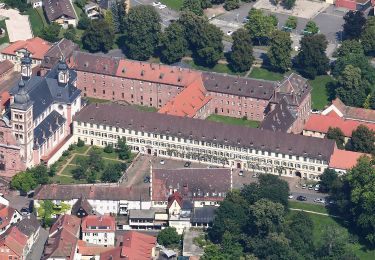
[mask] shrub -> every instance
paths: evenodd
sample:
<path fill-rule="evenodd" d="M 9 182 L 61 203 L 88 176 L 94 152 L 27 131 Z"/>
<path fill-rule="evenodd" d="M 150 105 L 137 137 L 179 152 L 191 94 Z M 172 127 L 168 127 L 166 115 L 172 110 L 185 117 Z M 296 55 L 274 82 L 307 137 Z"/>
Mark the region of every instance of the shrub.
<path fill-rule="evenodd" d="M 70 154 L 69 150 L 65 150 L 64 152 L 63 150 L 62 156 L 64 156 L 65 157 L 70 155 Z"/>
<path fill-rule="evenodd" d="M 113 153 L 114 151 L 114 150 L 113 146 L 109 145 L 108 145 L 104 148 L 104 152 L 107 153 Z"/>
<path fill-rule="evenodd" d="M 77 146 L 79 147 L 83 147 L 85 144 L 83 140 L 79 139 L 78 138 Z"/>

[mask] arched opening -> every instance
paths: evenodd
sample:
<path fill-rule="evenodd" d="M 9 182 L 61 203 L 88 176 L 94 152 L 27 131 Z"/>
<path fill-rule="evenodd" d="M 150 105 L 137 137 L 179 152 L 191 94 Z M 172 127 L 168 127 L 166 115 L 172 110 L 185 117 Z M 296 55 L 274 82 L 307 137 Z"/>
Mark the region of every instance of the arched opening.
<path fill-rule="evenodd" d="M 147 149 L 147 154 L 151 155 L 152 152 L 150 148 Z"/>
<path fill-rule="evenodd" d="M 237 165 L 237 169 L 241 169 L 241 163 L 238 162 Z"/>
<path fill-rule="evenodd" d="M 218 108 L 215 108 L 215 114 L 218 114 Z"/>
<path fill-rule="evenodd" d="M 91 142 L 91 146 L 94 145 L 94 142 L 92 138 L 90 144 Z"/>
<path fill-rule="evenodd" d="M 301 178 L 302 178 L 302 176 L 301 172 L 297 171 L 296 173 L 295 171 L 295 176 Z"/>

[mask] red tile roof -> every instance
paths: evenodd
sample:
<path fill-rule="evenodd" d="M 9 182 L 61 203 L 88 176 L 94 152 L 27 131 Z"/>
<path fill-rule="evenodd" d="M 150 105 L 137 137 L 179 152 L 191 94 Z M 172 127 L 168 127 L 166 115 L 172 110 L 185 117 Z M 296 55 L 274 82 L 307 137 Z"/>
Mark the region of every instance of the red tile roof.
<path fill-rule="evenodd" d="M 11 61 L 7 60 L 3 60 L 5 61 L 0 62 L 0 76 L 12 69 L 14 66 L 14 65 Z"/>
<path fill-rule="evenodd" d="M 202 107 L 206 105 L 212 98 L 209 96 L 207 96 L 207 92 L 203 85 L 202 79 L 199 76 L 193 83 L 188 86 L 174 98 L 164 105 L 158 112 L 171 115 L 180 116 L 194 117 Z"/>
<path fill-rule="evenodd" d="M 80 229 L 81 219 L 73 215 L 64 214 L 66 215 L 61 215 L 52 226 L 50 229 L 50 234 L 52 234 L 61 229 L 63 229 L 74 235 L 74 236 L 78 234 Z"/>
<path fill-rule="evenodd" d="M 375 122 L 375 110 L 369 109 L 359 108 L 347 106 L 338 98 L 336 98 L 336 99 L 332 101 L 332 105 L 333 105 L 342 113 L 345 118 L 363 121 Z"/>
<path fill-rule="evenodd" d="M 15 209 L 11 207 L 5 206 L 7 205 L 0 204 L 0 219 L 1 217 L 0 229 L 4 228 L 4 227 L 8 226 L 12 218 L 15 211 Z"/>
<path fill-rule="evenodd" d="M 8 247 L 16 254 L 20 257 L 23 255 L 23 252 L 27 243 L 28 237 L 20 231 L 17 227 L 13 226 L 9 229 L 9 230 L 2 235 L 0 239 L 0 246 L 6 245 Z"/>
<path fill-rule="evenodd" d="M 201 78 L 201 73 L 193 70 L 170 66 L 158 64 L 154 64 L 145 62 L 122 59 L 119 62 L 116 74 L 115 76 L 147 81 L 150 82 L 154 82 L 162 84 L 166 84 L 178 86 L 189 86 L 192 82 L 198 78 Z"/>
<path fill-rule="evenodd" d="M 181 208 L 182 206 L 182 198 L 181 194 L 177 191 L 175 192 L 171 195 L 168 198 L 168 202 L 167 209 L 169 209 L 172 205 L 175 200 L 180 206 Z"/>
<path fill-rule="evenodd" d="M 362 156 L 364 156 L 367 154 L 356 152 L 341 150 L 336 148 L 331 158 L 329 165 L 330 168 L 338 169 L 347 170 L 353 167 L 357 164 L 358 159 Z"/>
<path fill-rule="evenodd" d="M 104 252 L 108 251 L 115 248 L 110 246 L 106 247 L 90 244 L 82 240 L 79 240 L 78 243 L 78 252 L 83 256 L 92 256 L 99 255 Z"/>
<path fill-rule="evenodd" d="M 100 260 L 119 260 L 123 259 L 130 260 L 147 260 L 152 259 L 153 248 L 155 247 L 156 243 L 156 238 L 152 236 L 141 233 L 135 231 L 131 231 L 125 233 L 122 240 L 123 246 L 114 249 L 100 254 Z"/>
<path fill-rule="evenodd" d="M 103 231 L 108 232 L 114 232 L 115 230 L 116 222 L 114 217 L 106 215 L 102 216 L 89 215 L 82 219 L 82 232 L 86 232 L 94 230 L 95 232 L 99 232 Z M 102 228 L 98 229 L 98 227 L 107 227 L 104 229 Z M 91 228 L 93 227 L 97 227 L 95 229 Z"/>
<path fill-rule="evenodd" d="M 307 122 L 304 127 L 304 130 L 313 131 L 327 134 L 329 127 L 333 128 L 337 127 L 341 129 L 346 137 L 351 137 L 353 131 L 356 130 L 359 125 L 364 125 L 371 129 L 375 131 L 375 124 L 361 122 L 354 120 L 331 116 L 315 114 L 312 114 L 309 118 Z"/>
<path fill-rule="evenodd" d="M 20 40 L 13 43 L 8 46 L 1 51 L 2 54 L 15 55 L 17 51 L 23 49 L 27 49 L 31 54 L 31 58 L 35 59 L 42 60 L 47 52 L 52 46 L 52 44 L 38 37 L 36 37 L 31 39 L 25 40 Z"/>

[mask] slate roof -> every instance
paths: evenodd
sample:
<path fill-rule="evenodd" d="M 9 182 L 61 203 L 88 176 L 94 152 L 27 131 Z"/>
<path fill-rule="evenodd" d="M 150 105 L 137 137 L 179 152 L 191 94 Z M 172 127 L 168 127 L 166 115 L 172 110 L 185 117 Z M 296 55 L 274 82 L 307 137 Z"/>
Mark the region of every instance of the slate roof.
<path fill-rule="evenodd" d="M 144 210 L 133 209 L 135 210 L 129 210 L 129 219 L 154 219 L 156 210 L 152 209 Z"/>
<path fill-rule="evenodd" d="M 296 119 L 296 117 L 289 108 L 287 101 L 285 96 L 278 105 L 277 103 L 275 107 L 269 114 L 268 114 L 262 122 L 260 126 L 261 129 L 273 131 L 287 132 L 291 126 L 292 126 Z"/>
<path fill-rule="evenodd" d="M 273 152 L 306 157 L 329 161 L 335 145 L 333 140 L 324 139 L 264 130 L 234 125 L 229 125 L 197 119 L 140 111 L 128 106 L 124 106 L 117 104 L 110 103 L 106 104 L 92 104 L 85 107 L 74 117 L 74 121 L 92 123 L 129 129 L 137 131 L 142 131 L 208 142 Z"/>
<path fill-rule="evenodd" d="M 63 56 L 66 60 L 72 56 L 73 52 L 74 51 L 79 49 L 79 46 L 75 43 L 71 41 L 64 38 L 58 42 L 53 45 L 44 56 L 44 59 L 42 60 L 41 67 L 44 68 L 50 69 L 54 67 L 59 61 Z"/>
<path fill-rule="evenodd" d="M 130 187 L 130 188 L 117 185 L 63 185 L 51 184 L 49 185 L 43 185 L 36 189 L 34 195 L 34 199 L 45 200 L 65 200 L 78 199 L 83 197 L 89 200 L 123 200 L 140 201 L 140 195 L 142 195 L 142 199 L 147 200 L 147 192 L 142 188 Z"/>
<path fill-rule="evenodd" d="M 76 72 L 69 70 L 70 75 L 69 82 L 66 86 L 59 85 L 57 78 L 58 74 L 57 65 L 44 77 L 36 76 L 32 76 L 29 80 L 25 81 L 24 80 L 25 84 L 24 88 L 29 96 L 32 102 L 34 103 L 33 108 L 33 116 L 34 120 L 40 116 L 51 104 L 59 102 L 69 104 L 71 103 L 79 97 L 81 92 L 78 88 L 74 87 L 73 83 L 76 79 Z M 19 87 L 17 83 L 10 91 L 10 94 L 13 96 L 19 92 Z M 12 106 L 17 107 L 20 105 L 13 103 Z M 18 108 L 22 108 L 22 106 Z"/>
<path fill-rule="evenodd" d="M 194 223 L 212 223 L 214 219 L 215 215 L 215 210 L 216 212 L 217 207 L 211 206 L 206 206 L 202 207 L 195 207 L 191 218 L 191 222 Z"/>
<path fill-rule="evenodd" d="M 77 18 L 73 7 L 70 1 L 71 0 L 43 0 L 43 7 L 47 17 L 50 22 L 54 21 L 59 18 L 63 16 L 68 17 L 72 19 L 76 19 Z"/>
<path fill-rule="evenodd" d="M 91 214 L 93 213 L 93 209 L 89 202 L 88 203 L 87 199 L 80 197 L 77 201 L 72 207 L 71 214 L 76 215 L 77 215 L 77 212 L 82 208 L 87 214 Z"/>
<path fill-rule="evenodd" d="M 249 97 L 254 98 L 268 100 L 273 96 L 274 90 L 277 86 L 276 82 L 257 79 L 248 78 L 217 73 L 209 72 L 204 72 L 202 76 L 204 85 L 208 91 L 229 94 L 239 96 Z"/>
<path fill-rule="evenodd" d="M 60 114 L 54 110 L 35 128 L 34 129 L 34 137 L 35 147 L 39 147 L 45 143 L 66 121 L 66 119 Z"/>
<path fill-rule="evenodd" d="M 39 221 L 37 219 L 34 215 L 31 215 L 24 218 L 20 221 L 15 224 L 18 229 L 24 234 L 29 237 L 33 234 L 37 232 L 41 226 L 40 225 Z"/>

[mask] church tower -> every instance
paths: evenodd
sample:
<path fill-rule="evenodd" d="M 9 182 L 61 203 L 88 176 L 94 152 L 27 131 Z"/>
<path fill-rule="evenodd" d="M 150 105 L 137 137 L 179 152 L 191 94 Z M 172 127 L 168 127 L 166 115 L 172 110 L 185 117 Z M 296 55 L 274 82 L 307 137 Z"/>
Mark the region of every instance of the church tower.
<path fill-rule="evenodd" d="M 32 75 L 32 70 L 31 66 L 32 64 L 32 60 L 30 57 L 30 52 L 26 50 L 24 57 L 21 58 L 21 75 L 23 80 L 29 80 Z"/>
<path fill-rule="evenodd" d="M 60 59 L 58 66 L 58 83 L 61 85 L 67 85 L 69 81 L 70 78 L 69 71 L 68 67 L 66 63 L 63 59 Z"/>

